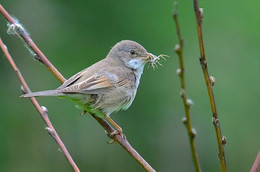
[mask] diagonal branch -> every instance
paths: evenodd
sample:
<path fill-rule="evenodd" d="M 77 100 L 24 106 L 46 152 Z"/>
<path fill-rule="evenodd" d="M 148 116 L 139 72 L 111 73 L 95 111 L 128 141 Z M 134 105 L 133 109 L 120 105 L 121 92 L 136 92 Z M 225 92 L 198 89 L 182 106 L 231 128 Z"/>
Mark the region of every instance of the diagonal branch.
<path fill-rule="evenodd" d="M 8 22 L 10 24 L 10 28 L 15 29 L 17 30 L 13 32 L 18 35 L 17 36 L 23 40 L 24 40 L 29 47 L 35 54 L 33 54 L 35 59 L 40 61 L 41 62 L 47 67 L 49 71 L 51 71 L 56 78 L 62 83 L 66 80 L 61 74 L 50 62 L 46 57 L 36 45 L 32 40 L 24 29 L 16 20 L 11 17 L 9 13 L 5 10 L 1 4 L 0 5 L 0 10 L 2 14 Z M 43 62 L 44 60 L 44 64 Z"/>
<path fill-rule="evenodd" d="M 177 34 L 179 42 L 180 43 L 175 46 L 175 52 L 178 54 L 179 58 L 179 64 L 180 68 L 178 69 L 177 70 L 177 74 L 179 75 L 181 83 L 181 97 L 183 101 L 185 112 L 185 117 L 183 118 L 183 122 L 187 129 L 187 132 L 189 137 L 190 147 L 191 149 L 194 166 L 196 171 L 199 172 L 201 171 L 199 163 L 199 161 L 195 145 L 195 141 L 194 141 L 196 133 L 195 129 L 193 127 L 192 129 L 190 113 L 190 108 L 192 104 L 192 102 L 191 100 L 187 98 L 185 83 L 184 70 L 183 51 L 183 39 L 181 36 L 180 29 L 178 21 L 177 4 L 177 2 L 175 2 L 174 5 L 173 18 L 176 26 Z"/>
<path fill-rule="evenodd" d="M 258 170 L 259 168 L 260 170 L 260 151 L 259 151 L 253 165 L 250 171 L 251 172 L 257 172 Z"/>
<path fill-rule="evenodd" d="M 200 54 L 201 56 L 199 60 L 200 60 L 201 65 L 204 76 L 205 81 L 209 97 L 212 112 L 213 118 L 213 122 L 215 129 L 217 140 L 218 147 L 219 151 L 218 155 L 220 162 L 221 170 L 222 172 L 226 172 L 227 170 L 225 157 L 224 146 L 226 143 L 226 137 L 222 136 L 220 125 L 220 121 L 219 120 L 215 101 L 213 89 L 213 84 L 214 86 L 215 81 L 214 77 L 210 76 L 208 70 L 208 65 L 207 63 L 205 54 L 203 37 L 202 28 L 203 9 L 199 8 L 198 1 L 199 0 L 193 0 L 194 5 L 194 9 L 196 20 L 198 37 L 199 41 Z"/>
<path fill-rule="evenodd" d="M 11 30 L 26 43 L 33 52 L 34 57 L 46 66 L 57 79 L 62 83 L 66 80 L 52 64 L 40 50 L 32 40 L 20 24 L 10 16 L 10 14 L 3 8 L 1 4 L 0 5 L 0 11 L 10 25 L 9 29 L 13 29 Z M 150 172 L 154 172 L 155 170 L 143 159 L 129 143 L 126 138 L 119 135 L 114 135 L 112 139 L 116 141 L 132 156 L 146 171 Z M 109 134 L 115 131 L 115 129 L 111 127 L 109 123 L 103 119 L 95 117 L 92 113 L 92 115 L 99 123 L 108 133 Z"/>
<path fill-rule="evenodd" d="M 56 131 L 48 117 L 48 111 L 46 107 L 40 106 L 36 99 L 33 97 L 30 98 L 30 99 L 32 103 L 40 114 L 42 118 L 47 126 L 46 129 L 56 142 L 66 158 L 75 172 L 80 172 L 79 168 L 77 166 L 70 155 L 62 141 Z M 12 58 L 8 51 L 8 50 L 4 43 L 3 44 L 1 37 L 0 40 L 0 46 L 6 57 L 16 74 L 22 86 L 22 91 L 25 93 L 29 93 L 31 92 L 26 82 L 23 77 Z"/>

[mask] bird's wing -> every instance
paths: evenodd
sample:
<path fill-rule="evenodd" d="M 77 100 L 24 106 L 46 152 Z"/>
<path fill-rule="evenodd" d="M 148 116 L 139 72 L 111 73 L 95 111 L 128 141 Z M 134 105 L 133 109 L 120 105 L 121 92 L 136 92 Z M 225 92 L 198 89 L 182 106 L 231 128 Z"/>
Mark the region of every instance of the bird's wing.
<path fill-rule="evenodd" d="M 83 74 L 87 72 L 87 69 L 86 69 L 84 70 L 83 70 L 79 72 L 64 82 L 61 86 L 56 89 L 59 89 L 60 90 L 65 88 L 71 85 L 77 81 L 81 78 Z"/>
<path fill-rule="evenodd" d="M 82 77 L 82 75 L 78 77 L 75 77 L 73 81 L 70 82 L 67 87 L 61 89 L 62 92 L 66 94 L 67 93 L 74 93 L 97 94 L 101 89 L 108 88 L 112 88 L 114 87 L 114 83 L 115 81 L 108 76 L 106 75 L 93 75 L 87 78 L 80 82 L 75 82 L 78 80 Z"/>

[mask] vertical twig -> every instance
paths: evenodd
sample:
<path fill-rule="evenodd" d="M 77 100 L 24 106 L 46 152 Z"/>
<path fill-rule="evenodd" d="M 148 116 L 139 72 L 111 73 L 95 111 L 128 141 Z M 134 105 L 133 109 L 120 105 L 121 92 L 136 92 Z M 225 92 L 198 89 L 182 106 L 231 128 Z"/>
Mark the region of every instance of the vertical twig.
<path fill-rule="evenodd" d="M 10 24 L 11 29 L 13 30 L 16 35 L 23 39 L 23 40 L 35 54 L 34 55 L 35 58 L 45 65 L 58 80 L 62 83 L 66 80 L 60 73 L 51 63 L 36 45 L 25 31 L 22 26 L 13 19 L 7 11 L 3 8 L 1 4 L 0 5 L 0 11 L 2 14 Z M 116 141 L 143 167 L 146 171 L 151 172 L 155 172 L 155 171 L 138 153 L 129 143 L 126 138 L 121 136 L 122 135 L 116 135 L 112 138 Z M 115 131 L 109 124 L 109 123 L 102 118 L 97 118 L 96 116 L 92 115 L 99 123 L 109 134 Z"/>
<path fill-rule="evenodd" d="M 199 43 L 200 53 L 201 56 L 199 60 L 201 65 L 204 76 L 205 81 L 209 97 L 212 112 L 213 118 L 213 122 L 215 129 L 217 140 L 218 147 L 219 151 L 218 156 L 220 161 L 221 171 L 223 172 L 227 171 L 226 162 L 225 157 L 224 146 L 226 143 L 226 138 L 222 135 L 220 126 L 220 122 L 218 116 L 215 100 L 214 95 L 213 88 L 212 88 L 215 82 L 215 81 L 214 77 L 210 76 L 208 71 L 208 67 L 205 54 L 203 37 L 202 28 L 203 10 L 204 9 L 200 8 L 199 9 L 198 0 L 193 0 L 194 6 L 195 18 L 196 16 L 197 30 Z"/>
<path fill-rule="evenodd" d="M 251 172 L 257 172 L 260 166 L 260 151 L 259 151 L 253 165 L 250 171 Z"/>
<path fill-rule="evenodd" d="M 51 122 L 48 117 L 48 111 L 46 107 L 40 106 L 36 99 L 33 97 L 29 98 L 37 110 L 40 114 L 42 118 L 47 126 L 46 129 L 56 142 L 66 158 L 71 166 L 74 170 L 75 172 L 79 172 L 80 171 L 79 169 L 73 160 L 65 146 L 57 133 Z M 29 93 L 31 92 L 26 82 L 23 77 L 12 58 L 8 51 L 7 47 L 5 45 L 2 41 L 1 36 L 0 39 L 0 46 L 6 57 L 16 74 L 22 86 L 22 91 L 25 93 Z"/>
<path fill-rule="evenodd" d="M 175 51 L 178 55 L 179 59 L 179 64 L 180 68 L 178 70 L 177 68 L 177 73 L 180 78 L 181 84 L 181 97 L 183 101 L 185 112 L 185 117 L 183 118 L 183 122 L 187 129 L 187 132 L 189 137 L 190 147 L 191 149 L 194 166 L 196 171 L 199 172 L 201 171 L 195 145 L 195 137 L 196 133 L 194 128 L 192 128 L 191 121 L 190 112 L 190 108 L 192 104 L 192 102 L 191 100 L 187 98 L 185 83 L 184 70 L 183 50 L 183 39 L 181 36 L 180 29 L 178 21 L 177 2 L 175 2 L 174 5 L 173 18 L 176 26 L 177 34 L 179 42 L 175 47 Z"/>

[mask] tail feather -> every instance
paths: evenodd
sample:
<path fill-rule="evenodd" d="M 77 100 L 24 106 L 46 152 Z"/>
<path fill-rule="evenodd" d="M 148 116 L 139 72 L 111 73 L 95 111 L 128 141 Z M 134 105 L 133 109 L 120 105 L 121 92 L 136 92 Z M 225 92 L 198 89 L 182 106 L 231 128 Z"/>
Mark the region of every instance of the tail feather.
<path fill-rule="evenodd" d="M 63 93 L 59 90 L 45 90 L 47 91 L 42 91 L 30 93 L 22 95 L 19 97 L 26 98 L 31 97 L 46 96 L 61 96 L 65 94 Z"/>

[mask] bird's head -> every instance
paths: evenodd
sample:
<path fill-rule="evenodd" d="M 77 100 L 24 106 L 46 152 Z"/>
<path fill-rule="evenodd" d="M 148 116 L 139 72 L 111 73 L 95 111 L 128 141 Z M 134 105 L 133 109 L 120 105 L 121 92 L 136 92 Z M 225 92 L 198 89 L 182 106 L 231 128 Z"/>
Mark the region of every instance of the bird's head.
<path fill-rule="evenodd" d="M 114 58 L 121 61 L 128 67 L 134 70 L 142 69 L 146 63 L 148 63 L 154 68 L 156 64 L 160 58 L 155 55 L 152 54 L 147 52 L 147 50 L 141 45 L 134 41 L 126 40 L 122 40 L 124 41 L 119 42 L 111 49 L 109 53 L 108 58 Z"/>

